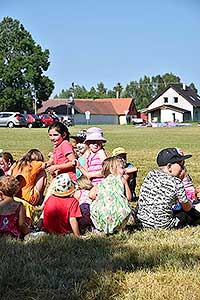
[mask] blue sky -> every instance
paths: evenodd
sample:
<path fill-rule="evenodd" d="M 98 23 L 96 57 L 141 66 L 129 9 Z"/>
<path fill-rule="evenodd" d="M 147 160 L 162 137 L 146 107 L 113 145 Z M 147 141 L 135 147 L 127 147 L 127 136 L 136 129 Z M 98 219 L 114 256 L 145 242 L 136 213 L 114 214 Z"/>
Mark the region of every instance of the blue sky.
<path fill-rule="evenodd" d="M 56 83 L 52 96 L 64 89 L 69 88 L 72 82 L 88 89 L 100 82 L 104 82 L 106 88 L 112 88 L 119 82 L 124 86 L 133 80 L 138 80 L 145 75 L 150 76 L 162 75 L 169 71 L 180 77 L 184 83 L 189 84 L 193 81 L 200 93 L 200 41 L 199 37 L 200 31 L 200 0 L 167 0 L 163 1 L 157 0 L 81 0 L 59 0 L 55 1 L 45 0 L 1 0 L 0 9 L 0 19 L 9 16 L 20 21 L 31 34 L 36 43 L 41 45 L 43 49 L 50 49 L 50 66 L 46 74 Z"/>

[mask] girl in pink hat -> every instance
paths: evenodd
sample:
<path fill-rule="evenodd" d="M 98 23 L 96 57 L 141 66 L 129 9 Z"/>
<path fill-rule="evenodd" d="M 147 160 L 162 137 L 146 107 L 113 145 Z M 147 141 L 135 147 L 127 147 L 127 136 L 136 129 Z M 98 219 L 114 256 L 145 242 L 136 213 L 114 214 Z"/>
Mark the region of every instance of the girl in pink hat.
<path fill-rule="evenodd" d="M 88 152 L 86 156 L 84 167 L 83 167 L 78 163 L 77 162 L 77 167 L 82 173 L 84 175 L 89 179 L 90 179 L 93 184 L 96 184 L 103 180 L 102 169 L 102 164 L 104 160 L 107 156 L 102 144 L 106 143 L 106 139 L 103 136 L 103 132 L 101 128 L 96 127 L 92 127 L 87 130 L 86 135 L 87 133 L 85 142 L 88 148 Z"/>

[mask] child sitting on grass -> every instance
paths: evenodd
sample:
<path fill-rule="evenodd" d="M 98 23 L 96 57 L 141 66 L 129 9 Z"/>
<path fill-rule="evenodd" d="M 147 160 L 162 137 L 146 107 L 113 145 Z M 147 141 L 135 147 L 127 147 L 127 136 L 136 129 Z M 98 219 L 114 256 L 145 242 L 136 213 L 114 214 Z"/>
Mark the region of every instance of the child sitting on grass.
<path fill-rule="evenodd" d="M 193 155 L 181 155 L 176 148 L 166 148 L 159 152 L 157 159 L 157 163 L 160 169 L 150 171 L 144 180 L 143 184 L 142 184 L 136 209 L 136 220 L 140 228 L 169 229 L 182 227 L 188 224 L 193 224 L 199 219 L 199 214 L 192 207 L 192 202 L 187 197 L 183 183 L 180 178 L 180 175 L 184 166 L 184 161 Z M 179 201 L 183 211 L 174 215 L 172 208 L 177 201 Z"/>
<path fill-rule="evenodd" d="M 136 201 L 137 199 L 135 191 L 136 187 L 136 181 L 138 169 L 132 163 L 128 162 L 127 161 L 127 151 L 122 147 L 117 147 L 119 148 L 115 148 L 112 152 L 112 156 L 117 156 L 123 158 L 125 162 L 125 174 L 123 175 L 127 181 L 132 194 L 132 201 Z"/>
<path fill-rule="evenodd" d="M 25 209 L 22 203 L 16 202 L 13 197 L 20 187 L 19 182 L 16 178 L 12 176 L 6 175 L 7 176 L 2 176 L 0 179 L 0 236 L 9 236 L 13 238 L 23 238 L 23 237 L 27 232 L 27 227 L 25 223 L 26 216 L 25 211 Z"/>
<path fill-rule="evenodd" d="M 80 230 L 84 232 L 87 229 L 91 229 L 92 221 L 91 223 L 90 214 L 90 206 L 92 202 L 92 201 L 89 197 L 89 193 L 93 186 L 93 185 L 89 179 L 85 176 L 83 175 L 77 179 L 77 182 L 78 188 L 76 192 L 75 190 L 74 197 L 79 200 L 79 204 L 82 216 L 78 221 L 80 229 Z"/>
<path fill-rule="evenodd" d="M 43 219 L 43 225 L 45 230 L 50 233 L 55 234 L 64 234 L 73 233 L 76 237 L 80 237 L 79 228 L 77 218 L 82 217 L 78 201 L 73 195 L 77 187 L 76 184 L 70 177 L 67 173 L 62 173 L 55 178 L 52 189 L 52 195 L 46 200 L 44 204 Z"/>
<path fill-rule="evenodd" d="M 48 167 L 48 163 L 44 163 L 44 159 L 43 155 L 39 150 L 35 149 L 31 149 L 23 155 L 23 157 L 14 163 L 10 169 L 9 174 L 16 176 L 21 175 L 21 178 L 24 178 L 24 181 L 21 187 L 21 194 L 16 195 L 23 199 L 33 206 L 40 204 L 42 202 L 43 194 L 47 181 L 46 175 L 45 168 Z"/>
<path fill-rule="evenodd" d="M 13 164 L 15 162 L 11 153 L 9 152 L 2 152 L 0 155 L 0 166 L 4 172 L 5 174 L 6 176 L 8 172 L 8 171 Z"/>
<path fill-rule="evenodd" d="M 125 226 L 128 220 L 131 213 L 131 209 L 127 200 L 131 201 L 131 193 L 127 181 L 123 177 L 125 170 L 124 160 L 118 157 L 108 157 L 103 162 L 102 169 L 102 173 L 105 178 L 97 185 L 92 188 L 90 192 L 90 196 L 93 201 L 90 206 L 90 213 L 91 219 L 96 229 L 107 234 L 111 234 Z"/>
<path fill-rule="evenodd" d="M 102 170 L 102 164 L 104 160 L 107 156 L 105 151 L 103 145 L 107 142 L 103 135 L 103 132 L 101 128 L 96 127 L 92 127 L 87 130 L 86 140 L 85 138 L 85 145 L 86 143 L 88 149 L 87 153 L 85 157 L 85 163 L 83 168 L 78 160 L 76 166 L 80 171 L 81 173 L 91 180 L 91 181 L 94 185 L 97 184 L 102 181 L 103 177 L 101 172 Z"/>
<path fill-rule="evenodd" d="M 181 179 L 185 188 L 186 194 L 188 199 L 192 200 L 191 201 L 195 200 L 195 187 L 194 187 L 192 179 L 189 174 L 184 164 L 184 161 L 183 163 L 183 167 L 180 175 L 180 179 Z M 183 150 L 178 148 L 177 147 L 177 151 L 182 155 L 184 155 Z"/>

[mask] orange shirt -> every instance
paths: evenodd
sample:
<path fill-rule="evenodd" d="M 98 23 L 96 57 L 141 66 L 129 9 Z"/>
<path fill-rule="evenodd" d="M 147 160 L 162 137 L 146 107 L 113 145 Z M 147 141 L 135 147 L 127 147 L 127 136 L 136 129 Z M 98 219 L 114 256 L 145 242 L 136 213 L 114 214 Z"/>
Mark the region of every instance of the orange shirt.
<path fill-rule="evenodd" d="M 25 184 L 22 188 L 22 193 L 21 197 L 28 202 L 32 204 L 35 204 L 36 200 L 35 197 L 35 193 L 34 188 L 36 177 L 40 171 L 42 167 L 43 162 L 41 161 L 33 161 L 27 165 L 21 170 L 19 169 L 18 164 L 19 163 L 14 164 L 11 169 L 11 174 L 14 176 L 21 175 L 23 176 L 25 180 Z"/>

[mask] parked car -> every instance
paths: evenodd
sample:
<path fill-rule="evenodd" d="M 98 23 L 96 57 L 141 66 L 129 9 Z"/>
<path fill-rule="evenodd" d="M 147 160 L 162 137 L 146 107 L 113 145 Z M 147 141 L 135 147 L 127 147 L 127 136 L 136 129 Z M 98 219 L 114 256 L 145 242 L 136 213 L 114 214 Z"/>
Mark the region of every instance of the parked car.
<path fill-rule="evenodd" d="M 60 120 L 56 117 L 50 114 L 42 114 L 40 115 L 39 116 L 40 120 L 42 121 L 42 125 L 43 127 L 47 127 L 49 126 L 56 121 L 58 121 Z"/>
<path fill-rule="evenodd" d="M 26 127 L 27 125 L 24 115 L 19 113 L 20 112 L 0 112 L 0 125 L 1 127 L 5 127 L 6 126 L 10 128 L 17 127 Z"/>
<path fill-rule="evenodd" d="M 24 115 L 27 125 L 28 128 L 37 127 L 42 127 L 43 124 L 41 120 L 38 115 L 32 114 L 24 114 Z"/>

